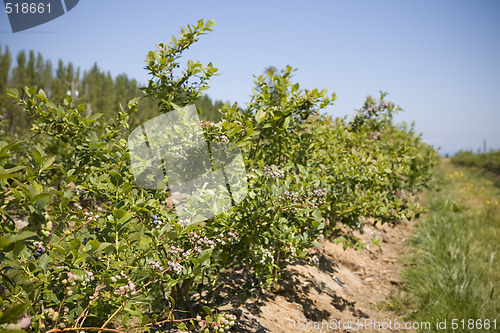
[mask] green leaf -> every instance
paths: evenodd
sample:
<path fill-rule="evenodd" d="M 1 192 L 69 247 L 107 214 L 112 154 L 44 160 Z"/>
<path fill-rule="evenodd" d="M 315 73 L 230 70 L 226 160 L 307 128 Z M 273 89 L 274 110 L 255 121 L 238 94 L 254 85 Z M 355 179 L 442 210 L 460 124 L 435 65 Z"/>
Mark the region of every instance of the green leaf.
<path fill-rule="evenodd" d="M 316 221 L 321 222 L 323 218 L 320 210 L 319 209 L 315 209 L 312 214 L 315 220 Z"/>
<path fill-rule="evenodd" d="M 105 243 L 101 243 L 95 252 L 98 252 L 106 249 L 111 246 L 113 246 L 113 244 L 104 242 Z"/>
<path fill-rule="evenodd" d="M 122 209 L 114 209 L 112 213 L 114 218 L 119 221 L 126 213 L 127 212 Z"/>
<path fill-rule="evenodd" d="M 50 197 L 52 195 L 49 193 L 40 193 L 33 197 L 32 201 L 33 203 L 43 199 L 46 198 Z"/>
<path fill-rule="evenodd" d="M 40 171 L 46 170 L 47 169 L 55 162 L 56 156 L 51 156 L 53 157 L 47 157 L 43 163 L 40 169 Z"/>
<path fill-rule="evenodd" d="M 206 306 L 203 306 L 202 308 L 207 315 L 210 316 L 212 315 L 212 312 L 210 308 Z"/>
<path fill-rule="evenodd" d="M 216 24 L 216 20 L 212 19 L 210 20 L 208 20 L 205 25 L 206 28 L 211 28 L 215 26 Z"/>
<path fill-rule="evenodd" d="M 51 260 L 50 256 L 46 253 L 42 255 L 39 260 L 39 265 L 46 273 L 47 269 L 48 264 Z"/>
<path fill-rule="evenodd" d="M 39 96 L 40 96 L 46 99 L 47 97 L 45 91 L 42 89 L 40 89 L 39 92 Z"/>
<path fill-rule="evenodd" d="M 19 93 L 17 89 L 13 88 L 10 88 L 6 90 L 7 95 L 12 98 L 18 99 L 19 97 Z"/>
<path fill-rule="evenodd" d="M 91 115 L 86 118 L 87 120 L 92 122 L 100 118 L 102 115 L 101 113 L 97 113 L 93 115 Z"/>
<path fill-rule="evenodd" d="M 205 260 L 209 259 L 211 255 L 213 250 L 210 247 L 209 249 L 203 250 L 199 255 L 197 259 L 198 263 L 200 264 L 204 262 Z"/>
<path fill-rule="evenodd" d="M 33 157 L 36 164 L 40 164 L 42 162 L 43 152 L 42 152 L 40 147 L 36 146 L 35 147 L 33 150 Z"/>
<path fill-rule="evenodd" d="M 260 124 L 266 117 L 267 116 L 262 108 L 260 109 L 259 109 L 255 116 L 255 119 L 258 124 Z"/>
<path fill-rule="evenodd" d="M 134 215 L 134 213 L 128 213 L 126 214 L 118 220 L 118 223 L 124 223 L 131 219 Z"/>
<path fill-rule="evenodd" d="M 0 236 L 0 251 L 6 248 L 10 245 L 10 243 L 4 236 Z"/>
<path fill-rule="evenodd" d="M 15 304 L 3 312 L 0 316 L 0 324 L 2 324 L 9 323 L 18 319 L 23 312 L 27 305 L 28 304 Z"/>
<path fill-rule="evenodd" d="M 97 240 L 90 240 L 87 244 L 91 246 L 91 247 L 94 252 L 100 247 L 101 244 L 102 243 Z"/>
<path fill-rule="evenodd" d="M 36 233 L 29 231 L 23 231 L 20 233 L 7 235 L 5 237 L 8 241 L 12 243 L 13 242 L 30 238 L 36 236 Z"/>
<path fill-rule="evenodd" d="M 303 165 L 299 164 L 297 166 L 301 174 L 302 173 L 304 175 L 308 175 L 308 171 L 307 170 Z"/>
<path fill-rule="evenodd" d="M 305 257 L 308 253 L 308 251 L 306 250 L 301 250 L 303 251 L 299 251 L 297 255 L 300 259 L 301 258 Z"/>
<path fill-rule="evenodd" d="M 24 166 L 17 165 L 17 166 L 7 169 L 3 170 L 7 173 L 13 173 L 23 170 L 27 168 L 28 167 Z"/>
<path fill-rule="evenodd" d="M 90 136 L 90 140 L 89 142 L 91 146 L 96 146 L 98 142 L 98 138 L 96 134 L 97 133 L 92 133 L 91 138 Z"/>
<path fill-rule="evenodd" d="M 144 326 L 149 323 L 150 323 L 151 319 L 146 315 L 143 315 L 141 323 L 143 327 Z"/>
<path fill-rule="evenodd" d="M 3 173 L 1 174 L 0 175 L 0 180 L 10 179 L 19 177 L 20 175 L 20 173 Z"/>
<path fill-rule="evenodd" d="M 288 128 L 290 123 L 291 117 L 292 116 L 288 116 L 285 120 L 283 124 L 283 128 L 286 129 Z"/>

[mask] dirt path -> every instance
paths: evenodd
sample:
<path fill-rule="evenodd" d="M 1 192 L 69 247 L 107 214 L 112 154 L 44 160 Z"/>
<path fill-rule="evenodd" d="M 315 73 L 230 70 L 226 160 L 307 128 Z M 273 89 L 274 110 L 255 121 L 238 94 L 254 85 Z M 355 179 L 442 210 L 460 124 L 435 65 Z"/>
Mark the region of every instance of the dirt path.
<path fill-rule="evenodd" d="M 400 276 L 402 265 L 400 258 L 404 255 L 406 239 L 411 235 L 414 224 L 410 222 L 403 222 L 395 227 L 388 225 L 366 226 L 363 234 L 355 233 L 367 245 L 361 252 L 351 248 L 344 251 L 341 245 L 326 241 L 322 246 L 314 250 L 320 261 L 318 267 L 305 264 L 288 265 L 284 271 L 283 276 L 275 290 L 262 295 L 258 295 L 236 306 L 240 314 L 236 324 L 231 331 L 236 332 L 284 332 L 288 333 L 299 332 L 416 332 L 412 330 L 395 329 L 395 322 L 405 324 L 395 313 L 389 310 L 387 305 L 392 301 L 391 295 L 399 292 L 401 283 Z M 381 239 L 379 245 L 373 245 L 373 239 Z M 384 326 L 381 330 L 374 327 L 377 323 Z M 358 323 L 365 325 L 358 328 Z M 349 330 L 349 325 L 355 326 Z"/>

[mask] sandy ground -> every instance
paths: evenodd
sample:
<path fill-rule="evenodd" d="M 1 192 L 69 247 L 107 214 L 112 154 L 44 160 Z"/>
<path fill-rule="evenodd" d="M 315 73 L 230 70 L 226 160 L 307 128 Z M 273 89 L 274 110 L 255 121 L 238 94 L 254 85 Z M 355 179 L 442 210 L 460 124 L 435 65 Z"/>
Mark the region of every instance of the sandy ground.
<path fill-rule="evenodd" d="M 361 251 L 350 248 L 345 251 L 341 245 L 325 241 L 322 246 L 314 250 L 320 261 L 318 266 L 309 265 L 304 262 L 300 263 L 290 264 L 285 268 L 282 278 L 276 287 L 237 304 L 227 304 L 224 308 L 238 314 L 237 324 L 231 328 L 231 332 L 399 332 L 416 332 L 412 330 L 396 329 L 397 322 L 404 326 L 404 321 L 400 318 L 385 305 L 391 302 L 391 295 L 396 295 L 401 292 L 401 280 L 400 276 L 403 266 L 400 260 L 405 250 L 404 242 L 411 236 L 414 225 L 410 222 L 402 222 L 394 227 L 389 225 L 365 226 L 363 234 L 355 233 L 367 246 Z M 383 240 L 377 245 L 373 245 L 373 238 Z M 392 322 L 391 329 L 387 326 Z"/>

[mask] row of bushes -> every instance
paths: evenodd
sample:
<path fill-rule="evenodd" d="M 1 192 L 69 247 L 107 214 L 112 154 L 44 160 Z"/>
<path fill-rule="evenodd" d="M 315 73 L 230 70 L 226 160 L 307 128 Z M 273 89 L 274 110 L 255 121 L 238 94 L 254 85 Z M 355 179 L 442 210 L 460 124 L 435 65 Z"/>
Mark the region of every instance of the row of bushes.
<path fill-rule="evenodd" d="M 305 90 L 292 81 L 293 68 L 288 67 L 281 73 L 270 72 L 255 79 L 254 94 L 248 106 L 226 105 L 220 110 L 224 117 L 220 122 L 202 122 L 206 141 L 228 141 L 242 149 L 247 176 L 248 194 L 239 205 L 206 221 L 182 227 L 169 202 L 169 190 L 151 190 L 136 186 L 127 143 L 129 117 L 136 111 L 137 100 L 131 101 L 111 123 L 101 123 L 98 114 L 88 116 L 83 105 L 75 105 L 69 96 L 59 106 L 48 100 L 43 91 L 28 87 L 8 92 L 34 120 L 28 140 L 14 142 L 8 138 L 0 143 L 0 209 L 1 303 L 0 328 L 34 332 L 56 332 L 80 328 L 85 331 L 113 329 L 117 332 L 149 331 L 157 327 L 222 331 L 233 325 L 235 318 L 231 314 L 212 311 L 210 296 L 220 279 L 241 268 L 254 277 L 248 288 L 266 287 L 279 279 L 281 269 L 287 260 L 307 256 L 308 250 L 323 237 L 332 237 L 341 227 L 360 228 L 368 221 L 382 223 L 416 217 L 423 209 L 411 198 L 430 183 L 433 167 L 438 161 L 436 152 L 404 125 L 395 126 L 392 119 L 399 108 L 384 99 L 385 93 L 377 99 L 369 97 L 351 121 L 322 115 L 319 111 L 332 103 L 336 98 L 322 89 Z M 180 36 L 148 53 L 146 66 L 152 78 L 144 89 L 146 95 L 156 99 L 160 114 L 190 104 L 199 97 L 217 71 L 213 66 L 190 61 L 180 73 L 179 57 L 202 35 L 211 30 L 215 21 L 200 22 L 182 29 Z M 27 220 L 27 225 L 21 228 L 18 220 Z M 337 239 L 347 246 L 352 244 L 346 239 Z"/>
<path fill-rule="evenodd" d="M 467 151 L 461 151 L 457 153 L 452 157 L 451 161 L 454 163 L 465 166 L 473 167 L 477 167 L 499 175 L 500 175 L 500 150 L 483 153 L 475 153 Z"/>

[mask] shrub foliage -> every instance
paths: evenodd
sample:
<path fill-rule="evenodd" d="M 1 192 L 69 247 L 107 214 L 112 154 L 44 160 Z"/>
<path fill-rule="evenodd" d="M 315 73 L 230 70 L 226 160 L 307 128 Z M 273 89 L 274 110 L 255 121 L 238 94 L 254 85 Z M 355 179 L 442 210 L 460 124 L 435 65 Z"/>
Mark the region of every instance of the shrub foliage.
<path fill-rule="evenodd" d="M 457 153 L 452 157 L 451 161 L 456 164 L 471 167 L 477 167 L 496 174 L 496 175 L 500 175 L 500 150 L 476 154 L 468 151 L 461 151 Z"/>
<path fill-rule="evenodd" d="M 399 108 L 385 100 L 385 93 L 376 99 L 369 97 L 353 119 L 334 119 L 319 112 L 337 98 L 320 89 L 302 89 L 292 78 L 294 69 L 288 67 L 280 73 L 271 71 L 256 78 L 252 99 L 246 107 L 226 104 L 221 109 L 222 121 L 201 123 L 208 141 L 229 141 L 242 149 L 246 166 L 249 192 L 244 201 L 232 209 L 201 224 L 182 227 L 169 201 L 169 190 L 149 190 L 135 186 L 127 145 L 130 116 L 137 111 L 137 98 L 121 108 L 115 119 L 103 121 L 98 114 L 89 114 L 84 105 L 76 105 L 69 95 L 60 106 L 48 99 L 44 91 L 29 87 L 9 90 L 8 94 L 33 121 L 28 138 L 17 140 L 4 135 L 0 145 L 0 210 L 1 216 L 0 257 L 0 329 L 36 332 L 111 330 L 129 332 L 144 332 L 158 327 L 223 331 L 235 322 L 234 315 L 212 311 L 210 300 L 205 295 L 213 289 L 217 280 L 240 267 L 256 277 L 250 287 L 266 287 L 279 279 L 281 269 L 286 260 L 307 256 L 308 250 L 324 236 L 333 237 L 342 227 L 361 228 L 365 222 L 380 223 L 413 218 L 423 210 L 411 196 L 429 185 L 432 167 L 438 162 L 436 152 L 404 125 L 394 125 L 392 118 Z M 213 27 L 215 21 L 200 22 L 182 29 L 180 36 L 148 53 L 146 61 L 151 78 L 143 92 L 156 101 L 159 112 L 169 112 L 172 108 L 189 104 L 198 99 L 217 70 L 213 65 L 190 61 L 182 70 L 178 60 L 188 48 Z M 337 239 L 348 247 L 353 240 Z"/>

